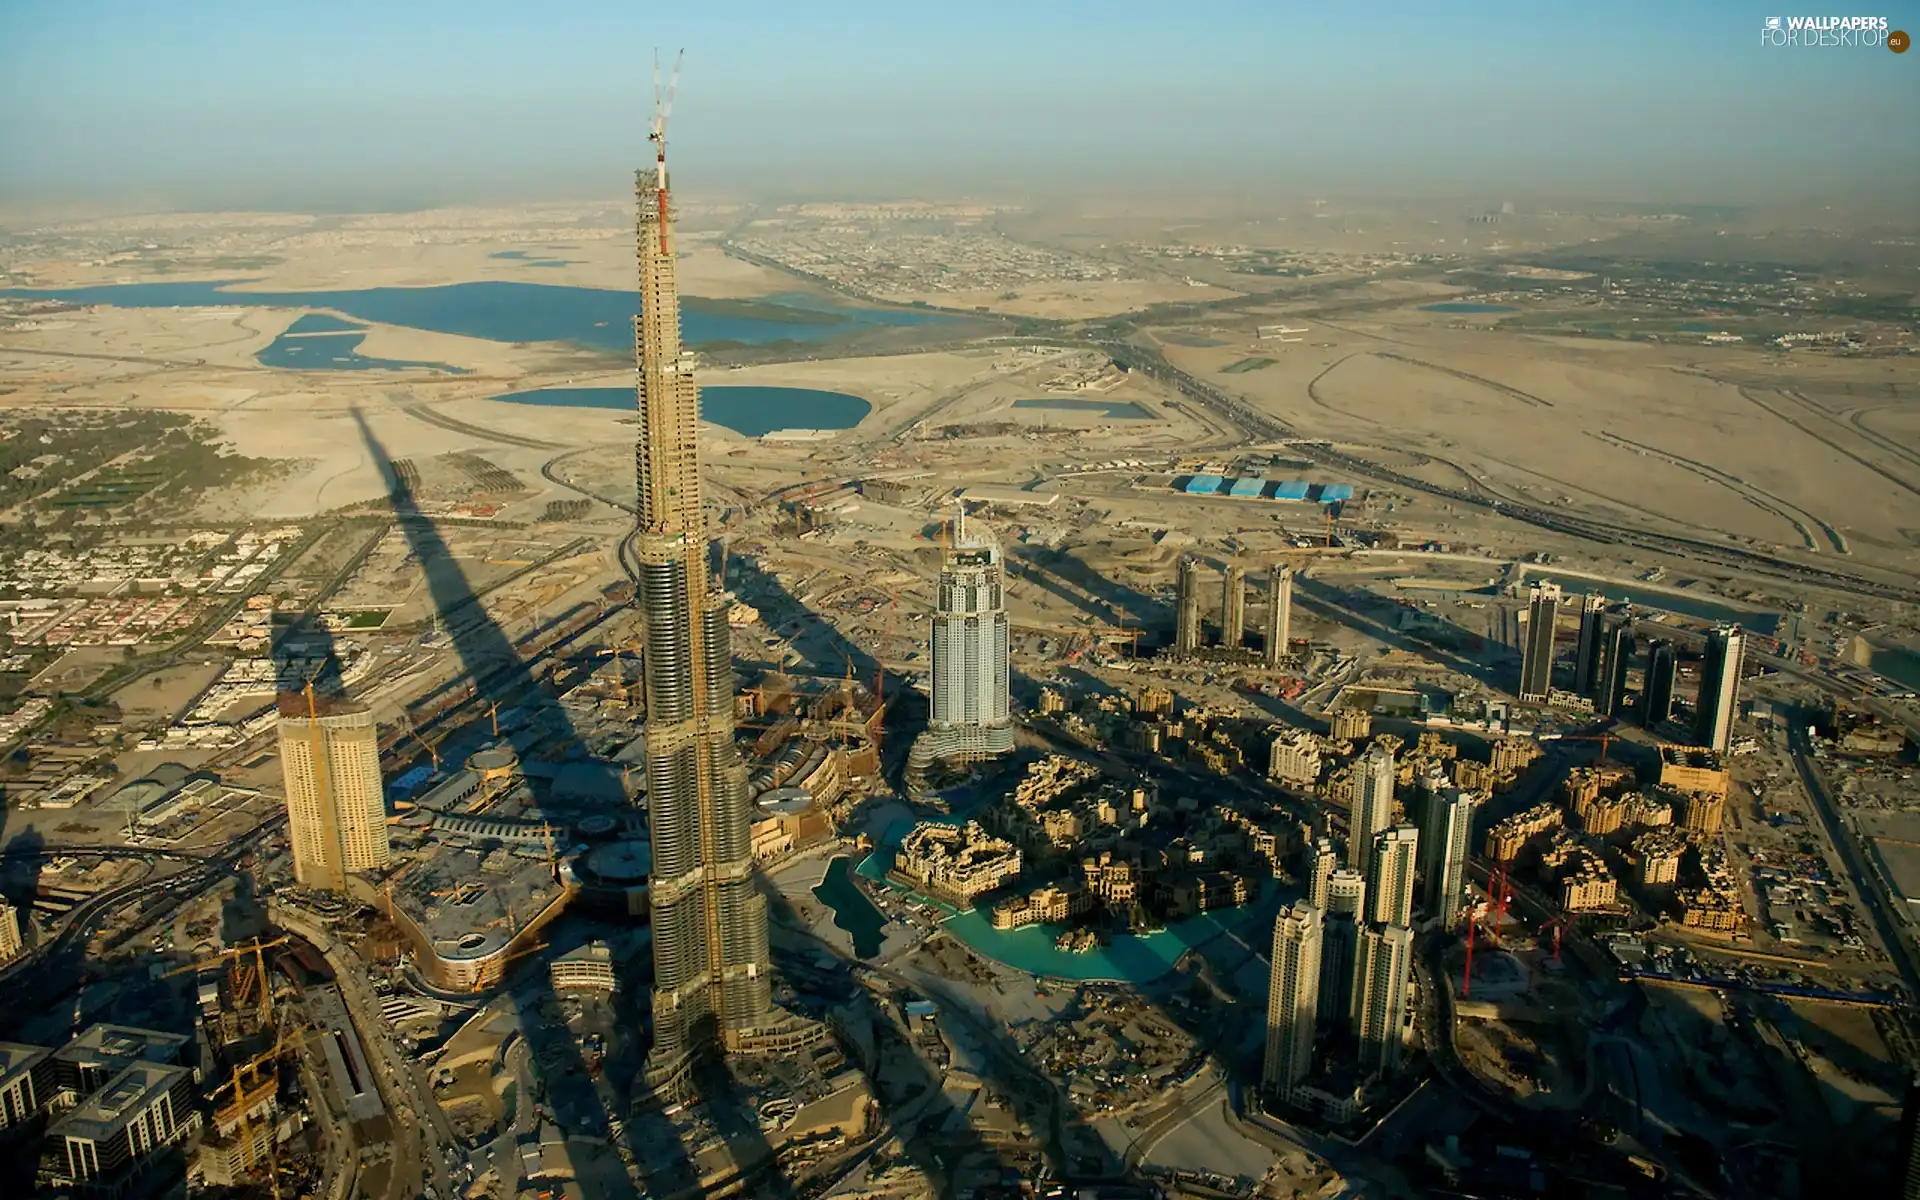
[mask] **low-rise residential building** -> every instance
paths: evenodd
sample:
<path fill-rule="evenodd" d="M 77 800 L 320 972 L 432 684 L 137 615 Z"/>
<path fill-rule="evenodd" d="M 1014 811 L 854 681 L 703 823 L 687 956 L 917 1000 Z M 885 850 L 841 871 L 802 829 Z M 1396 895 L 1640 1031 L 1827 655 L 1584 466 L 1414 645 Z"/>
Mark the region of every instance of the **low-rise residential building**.
<path fill-rule="evenodd" d="M 1674 885 L 1678 881 L 1681 862 L 1688 843 L 1684 834 L 1670 828 L 1643 832 L 1635 838 L 1628 849 L 1628 859 L 1636 867 L 1638 884 L 1643 887 L 1661 887 Z"/>
<path fill-rule="evenodd" d="M 1062 922 L 1090 908 L 1093 898 L 1084 888 L 1072 884 L 1050 883 L 1036 888 L 1022 895 L 1007 898 L 993 905 L 989 916 L 993 927 L 1004 930 L 1021 928 L 1033 924 Z"/>
<path fill-rule="evenodd" d="M 1517 859 L 1528 843 L 1538 835 L 1561 827 L 1564 821 L 1562 810 L 1553 804 L 1543 802 L 1519 813 L 1510 816 L 1497 823 L 1486 832 L 1485 854 L 1498 862 L 1511 862 Z"/>
<path fill-rule="evenodd" d="M 1730 773 L 1721 755 L 1707 748 L 1663 744 L 1660 748 L 1661 767 L 1659 782 L 1661 786 L 1681 794 L 1705 793 L 1723 800 L 1727 797 L 1730 783 Z"/>
<path fill-rule="evenodd" d="M 902 839 L 892 871 L 910 884 L 956 902 L 969 902 L 976 896 L 1017 879 L 1023 867 L 1021 851 L 1010 842 L 991 835 L 976 821 L 968 821 L 963 827 L 929 821 L 918 824 Z"/>

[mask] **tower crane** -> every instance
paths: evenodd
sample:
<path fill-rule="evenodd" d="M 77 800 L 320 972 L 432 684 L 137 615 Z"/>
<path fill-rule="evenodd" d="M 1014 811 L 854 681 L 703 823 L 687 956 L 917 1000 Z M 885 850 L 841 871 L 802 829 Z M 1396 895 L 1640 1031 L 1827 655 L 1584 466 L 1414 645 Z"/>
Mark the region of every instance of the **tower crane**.
<path fill-rule="evenodd" d="M 263 1028 L 273 1022 L 272 991 L 264 960 L 264 951 L 285 944 L 289 938 L 282 936 L 269 941 L 253 940 L 197 960 L 168 972 L 166 978 L 216 968 L 224 964 L 228 965 L 232 1002 L 236 1012 L 252 1005 Z M 257 987 L 259 993 L 257 1001 L 249 999 Z"/>
<path fill-rule="evenodd" d="M 663 98 L 659 59 L 656 51 L 653 71 L 654 113 L 650 122 L 648 138 L 656 146 L 656 192 L 659 223 L 660 251 L 663 256 L 669 253 L 667 237 L 668 217 L 668 178 L 666 164 L 666 129 L 678 83 L 684 54 L 682 49 L 676 56 L 669 81 Z"/>

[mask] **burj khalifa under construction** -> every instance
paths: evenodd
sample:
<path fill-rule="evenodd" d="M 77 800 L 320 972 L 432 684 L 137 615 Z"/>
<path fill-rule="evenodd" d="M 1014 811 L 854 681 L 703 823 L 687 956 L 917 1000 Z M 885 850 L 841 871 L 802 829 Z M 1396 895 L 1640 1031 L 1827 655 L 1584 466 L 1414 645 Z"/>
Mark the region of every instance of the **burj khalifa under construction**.
<path fill-rule="evenodd" d="M 628 550 L 642 628 L 646 714 L 644 728 L 653 863 L 650 890 L 654 969 L 652 1000 L 654 1038 L 646 1075 L 656 1090 L 681 1091 L 691 1065 L 707 1052 L 745 1050 L 777 1021 L 771 1000 L 766 901 L 753 886 L 748 776 L 734 741 L 734 680 L 726 599 L 711 572 L 701 499 L 698 447 L 699 403 L 691 352 L 681 348 L 664 129 L 672 97 L 660 104 L 656 70 L 656 109 L 649 137 L 657 146 L 654 170 L 637 172 L 637 248 L 641 310 L 635 319 L 639 432 L 636 450 L 638 525 Z"/>

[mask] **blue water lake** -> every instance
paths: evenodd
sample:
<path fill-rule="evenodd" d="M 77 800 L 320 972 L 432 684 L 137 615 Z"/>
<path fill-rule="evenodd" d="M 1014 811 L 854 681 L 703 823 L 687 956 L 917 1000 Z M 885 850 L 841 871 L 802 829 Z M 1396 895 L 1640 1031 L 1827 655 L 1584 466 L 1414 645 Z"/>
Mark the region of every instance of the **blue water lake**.
<path fill-rule="evenodd" d="M 263 366 L 300 370 L 430 369 L 452 374 L 466 374 L 461 369 L 438 363 L 370 358 L 359 355 L 356 350 L 366 337 L 365 327 L 321 313 L 310 313 L 299 318 L 273 342 L 259 352 L 255 357 Z"/>
<path fill-rule="evenodd" d="M 130 308 L 250 306 L 330 310 L 358 320 L 508 343 L 569 342 L 624 354 L 631 351 L 638 300 L 635 292 L 500 281 L 473 282 L 429 287 L 388 287 L 340 291 L 285 292 L 238 290 L 245 280 L 204 282 L 159 282 L 53 289 L 3 289 L 0 296 Z M 805 342 L 882 327 L 913 326 L 952 319 L 936 313 L 836 305 L 813 297 L 784 295 L 746 303 L 680 298 L 682 336 L 689 345 L 765 345 L 784 341 Z"/>
<path fill-rule="evenodd" d="M 1156 932 L 1114 934 L 1107 943 L 1082 953 L 1058 949 L 1054 942 L 1066 926 L 1043 924 L 1016 930 L 996 930 L 984 910 L 960 912 L 938 901 L 930 901 L 948 914 L 941 927 L 979 954 L 1029 974 L 1074 981 L 1117 981 L 1143 985 L 1171 973 L 1184 953 L 1225 936 L 1236 936 L 1257 947 L 1270 941 L 1272 922 L 1283 897 L 1281 887 L 1270 881 L 1255 902 L 1178 921 Z M 887 879 L 899 842 L 915 823 L 909 818 L 896 821 L 880 835 L 876 849 L 859 864 L 856 873 L 878 885 L 909 895 L 916 894 Z M 933 818 L 958 823 L 963 817 Z"/>
<path fill-rule="evenodd" d="M 1449 313 L 1491 313 L 1516 311 L 1512 306 L 1469 302 L 1445 302 L 1420 307 L 1422 311 Z"/>
<path fill-rule="evenodd" d="M 1063 398 L 1024 399 L 1014 401 L 1012 407 L 1019 409 L 1033 409 L 1096 413 L 1109 419 L 1143 420 L 1152 418 L 1152 414 L 1142 406 L 1134 402 L 1061 397 Z"/>
<path fill-rule="evenodd" d="M 787 429 L 837 430 L 855 427 L 872 408 L 867 401 L 847 394 L 813 389 L 749 386 L 713 386 L 700 388 L 701 418 L 752 438 Z M 492 396 L 495 401 L 541 406 L 580 407 L 636 411 L 637 395 L 632 387 L 561 387 Z"/>

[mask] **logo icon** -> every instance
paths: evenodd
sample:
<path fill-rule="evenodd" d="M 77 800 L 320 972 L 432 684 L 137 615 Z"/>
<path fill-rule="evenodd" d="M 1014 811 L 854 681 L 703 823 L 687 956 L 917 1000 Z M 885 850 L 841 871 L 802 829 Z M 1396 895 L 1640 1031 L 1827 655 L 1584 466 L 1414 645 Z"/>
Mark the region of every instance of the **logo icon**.
<path fill-rule="evenodd" d="M 1889 49 L 1896 54 L 1904 54 L 1909 48 L 1911 43 L 1909 34 L 1904 31 L 1895 31 L 1887 35 L 1886 43 Z"/>
<path fill-rule="evenodd" d="M 1765 24 L 1765 30 L 1770 31 L 1777 31 L 1781 29 L 1782 23 L 1781 18 L 1776 16 L 1767 18 Z"/>

